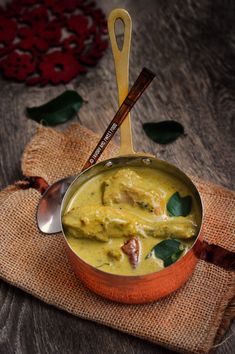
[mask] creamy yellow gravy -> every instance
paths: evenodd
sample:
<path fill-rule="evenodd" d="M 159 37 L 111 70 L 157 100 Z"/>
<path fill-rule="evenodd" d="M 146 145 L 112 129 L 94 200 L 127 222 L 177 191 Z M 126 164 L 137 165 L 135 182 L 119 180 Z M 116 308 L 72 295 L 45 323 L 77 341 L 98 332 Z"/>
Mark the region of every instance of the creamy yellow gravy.
<path fill-rule="evenodd" d="M 121 252 L 121 259 L 116 259 L 108 255 L 110 250 L 120 250 L 122 246 L 127 239 L 126 237 L 111 238 L 106 242 L 90 239 L 73 237 L 69 231 L 64 229 L 67 239 L 70 246 L 76 254 L 86 262 L 103 271 L 115 274 L 124 275 L 140 275 L 155 272 L 164 268 L 162 260 L 153 256 L 145 259 L 146 255 L 151 251 L 154 246 L 163 240 L 163 238 L 149 237 L 143 238 L 139 238 L 140 244 L 140 255 L 138 267 L 133 268 L 129 260 L 127 255 Z M 200 224 L 200 209 L 195 200 L 190 190 L 185 184 L 175 177 L 162 171 L 144 167 L 132 167 L 128 169 L 135 172 L 144 179 L 144 182 L 147 189 L 161 191 L 164 205 L 162 214 L 167 216 L 166 205 L 168 200 L 177 190 L 181 196 L 191 195 L 193 199 L 191 213 L 186 217 L 193 220 L 197 225 L 197 229 L 194 236 L 188 239 L 183 239 L 179 240 L 186 246 L 181 258 L 193 244 Z M 113 170 L 103 172 L 87 181 L 78 189 L 69 202 L 64 213 L 64 215 L 75 208 L 87 206 L 99 206 L 103 204 L 103 183 L 121 169 L 111 169 Z M 143 214 L 143 210 L 124 203 L 118 203 L 115 207 L 129 211 Z M 147 215 L 150 212 L 146 211 Z"/>

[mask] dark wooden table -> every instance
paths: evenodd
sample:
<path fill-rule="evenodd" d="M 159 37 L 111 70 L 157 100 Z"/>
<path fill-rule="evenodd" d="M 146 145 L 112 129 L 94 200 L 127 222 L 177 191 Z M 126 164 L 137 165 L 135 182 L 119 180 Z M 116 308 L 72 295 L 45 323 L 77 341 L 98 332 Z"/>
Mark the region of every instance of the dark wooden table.
<path fill-rule="evenodd" d="M 115 7 L 123 7 L 129 10 L 133 20 L 133 34 L 130 73 L 132 83 L 144 65 L 157 72 L 157 78 L 134 109 L 132 114 L 134 143 L 136 148 L 152 153 L 175 164 L 186 172 L 231 188 L 235 175 L 234 164 L 235 148 L 234 144 L 235 128 L 235 2 L 227 0 L 157 0 L 129 0 L 111 1 L 99 0 L 99 4 L 107 14 Z M 100 325 L 80 319 L 46 305 L 33 297 L 1 281 L 0 290 L 0 353 L 21 353 L 26 354 L 43 353 L 136 353 L 173 353 L 168 350 Z M 29 141 L 35 130 L 35 124 L 24 116 L 24 106 L 39 105 L 65 90 L 65 86 L 26 87 L 22 84 L 8 82 L 1 79 L 0 84 L 0 184 L 2 188 L 20 178 L 20 158 L 25 145 Z M 112 55 L 110 47 L 101 62 L 85 76 L 79 77 L 67 86 L 76 90 L 89 101 L 81 110 L 76 120 L 99 133 L 103 132 L 117 107 L 117 94 Z M 164 119 L 175 119 L 184 125 L 187 135 L 174 143 L 165 147 L 156 145 L 146 138 L 143 132 L 142 122 L 157 121 Z M 235 323 L 225 335 L 226 341 L 216 349 L 216 354 L 234 354 L 235 341 L 234 337 Z"/>

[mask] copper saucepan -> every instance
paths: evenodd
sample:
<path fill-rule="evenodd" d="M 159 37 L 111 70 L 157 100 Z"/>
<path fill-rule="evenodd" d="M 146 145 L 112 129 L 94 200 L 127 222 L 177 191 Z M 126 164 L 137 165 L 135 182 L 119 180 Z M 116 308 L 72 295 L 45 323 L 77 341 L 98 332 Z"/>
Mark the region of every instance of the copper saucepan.
<path fill-rule="evenodd" d="M 153 156 L 142 153 L 137 153 L 133 150 L 130 120 L 130 116 L 128 116 L 121 126 L 121 144 L 119 155 L 96 164 L 78 175 L 67 191 L 62 201 L 61 214 L 61 228 L 63 232 L 67 253 L 75 273 L 87 287 L 96 293 L 102 296 L 115 301 L 126 303 L 144 303 L 154 301 L 171 293 L 181 287 L 191 275 L 197 262 L 196 256 L 202 236 L 203 208 L 200 195 L 194 183 L 178 168 L 164 161 L 158 159 Z M 170 266 L 159 271 L 150 274 L 134 276 L 129 276 L 117 275 L 105 272 L 90 265 L 80 258 L 72 249 L 68 243 L 63 228 L 62 221 L 62 217 L 68 203 L 75 192 L 85 181 L 107 170 L 124 167 L 133 167 L 144 166 L 163 171 L 174 176 L 182 181 L 188 186 L 199 207 L 201 215 L 201 222 L 198 235 L 191 249 L 181 258 Z M 122 9 L 115 9 L 111 13 L 108 19 L 108 26 L 109 32 L 115 64 L 119 96 L 119 104 L 121 104 L 128 93 L 128 80 L 129 56 L 131 37 L 131 19 L 128 13 Z M 124 25 L 124 40 L 123 47 L 120 51 L 117 45 L 115 33 L 115 23 L 117 19 L 121 19 Z"/>

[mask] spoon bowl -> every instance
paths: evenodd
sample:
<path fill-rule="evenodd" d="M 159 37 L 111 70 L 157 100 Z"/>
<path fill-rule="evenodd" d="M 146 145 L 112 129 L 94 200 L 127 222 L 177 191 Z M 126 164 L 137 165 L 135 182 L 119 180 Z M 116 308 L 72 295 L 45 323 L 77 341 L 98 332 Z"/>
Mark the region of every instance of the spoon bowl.
<path fill-rule="evenodd" d="M 56 182 L 49 187 L 45 192 L 38 205 L 36 217 L 38 227 L 40 231 L 46 234 L 52 234 L 56 233 L 61 232 L 60 218 L 61 212 L 61 207 L 62 201 L 66 192 L 68 188 L 76 177 L 77 176 L 71 176 L 66 178 L 65 178 Z"/>

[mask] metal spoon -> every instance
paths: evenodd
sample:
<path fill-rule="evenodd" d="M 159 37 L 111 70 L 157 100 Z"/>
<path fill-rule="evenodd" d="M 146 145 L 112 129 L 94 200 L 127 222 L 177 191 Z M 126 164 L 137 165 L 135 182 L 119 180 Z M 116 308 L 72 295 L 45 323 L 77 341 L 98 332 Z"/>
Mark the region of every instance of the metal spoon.
<path fill-rule="evenodd" d="M 81 172 L 93 165 L 98 159 L 132 108 L 142 94 L 156 75 L 149 70 L 144 68 L 137 79 L 120 107 L 92 153 L 81 170 Z M 69 186 L 75 178 L 75 176 L 70 176 L 54 183 L 46 190 L 39 202 L 36 219 L 38 227 L 43 233 L 50 234 L 56 233 L 61 231 L 60 218 L 60 213 L 61 203 L 66 192 Z"/>

